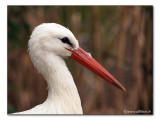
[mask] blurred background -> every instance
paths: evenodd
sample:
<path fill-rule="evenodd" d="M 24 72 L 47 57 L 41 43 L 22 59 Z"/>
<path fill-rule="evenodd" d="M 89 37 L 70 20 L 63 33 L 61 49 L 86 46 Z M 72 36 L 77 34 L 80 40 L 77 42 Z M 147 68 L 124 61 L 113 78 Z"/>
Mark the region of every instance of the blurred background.
<path fill-rule="evenodd" d="M 153 6 L 8 6 L 8 107 L 8 113 L 10 113 L 27 110 L 38 104 L 43 103 L 47 97 L 47 84 L 43 77 L 34 68 L 27 51 L 28 43 L 31 33 L 36 26 L 42 23 L 55 22 L 69 28 L 78 40 L 81 47 L 85 50 L 91 53 L 94 58 L 103 66 L 126 88 L 127 92 L 123 92 L 105 81 L 78 63 L 71 60 L 66 60 L 68 66 L 73 76 L 80 95 L 84 114 L 132 114 L 126 111 L 136 111 L 140 110 L 147 111 L 147 114 L 153 114 L 153 39 Z"/>

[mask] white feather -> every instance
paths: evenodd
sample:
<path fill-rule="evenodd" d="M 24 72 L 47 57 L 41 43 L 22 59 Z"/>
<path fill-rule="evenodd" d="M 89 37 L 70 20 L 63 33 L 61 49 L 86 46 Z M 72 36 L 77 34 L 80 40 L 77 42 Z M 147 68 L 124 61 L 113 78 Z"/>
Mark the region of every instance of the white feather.
<path fill-rule="evenodd" d="M 44 23 L 35 28 L 30 38 L 29 43 L 29 54 L 32 61 L 35 67 L 44 77 L 47 82 L 48 86 L 48 96 L 45 102 L 39 105 L 38 105 L 31 109 L 23 112 L 19 112 L 18 114 L 81 114 L 83 113 L 80 99 L 76 86 L 74 82 L 71 74 L 66 66 L 65 62 L 64 62 L 63 58 L 71 56 L 71 54 L 66 48 L 70 49 L 78 49 L 79 45 L 78 42 L 70 30 L 58 24 L 54 23 Z M 70 41 L 73 45 L 73 48 L 72 48 L 67 44 L 61 43 L 60 39 L 64 37 L 68 37 Z"/>

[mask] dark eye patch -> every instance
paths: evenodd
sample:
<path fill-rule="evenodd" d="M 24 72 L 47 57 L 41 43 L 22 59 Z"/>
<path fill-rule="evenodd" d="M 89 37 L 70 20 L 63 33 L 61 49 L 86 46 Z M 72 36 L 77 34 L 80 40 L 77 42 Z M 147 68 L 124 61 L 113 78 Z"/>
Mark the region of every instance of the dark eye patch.
<path fill-rule="evenodd" d="M 73 45 L 69 40 L 67 37 L 65 37 L 59 40 L 63 41 L 62 42 L 67 44 L 71 46 L 72 48 Z"/>

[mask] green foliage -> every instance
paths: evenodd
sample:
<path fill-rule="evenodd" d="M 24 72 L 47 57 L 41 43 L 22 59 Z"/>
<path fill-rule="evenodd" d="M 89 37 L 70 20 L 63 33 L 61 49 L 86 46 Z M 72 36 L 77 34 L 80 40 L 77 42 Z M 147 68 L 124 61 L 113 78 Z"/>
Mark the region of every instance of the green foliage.
<path fill-rule="evenodd" d="M 16 112 L 16 111 L 15 107 L 11 104 L 8 103 L 8 113 L 12 113 Z"/>

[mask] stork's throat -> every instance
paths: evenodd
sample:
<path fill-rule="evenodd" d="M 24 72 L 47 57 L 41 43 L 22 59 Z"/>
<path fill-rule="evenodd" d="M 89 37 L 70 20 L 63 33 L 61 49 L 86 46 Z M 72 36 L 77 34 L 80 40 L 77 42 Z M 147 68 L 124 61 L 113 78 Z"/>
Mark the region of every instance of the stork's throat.
<path fill-rule="evenodd" d="M 52 98 L 52 97 L 56 97 L 60 96 L 59 97 L 67 95 L 65 96 L 72 96 L 73 94 L 77 94 L 78 98 L 79 97 L 76 86 L 74 82 L 73 78 L 66 65 L 64 60 L 60 57 L 58 57 L 54 56 L 48 64 L 45 71 L 45 75 L 44 76 L 47 82 L 48 86 L 48 92 L 49 92 L 48 96 Z"/>

